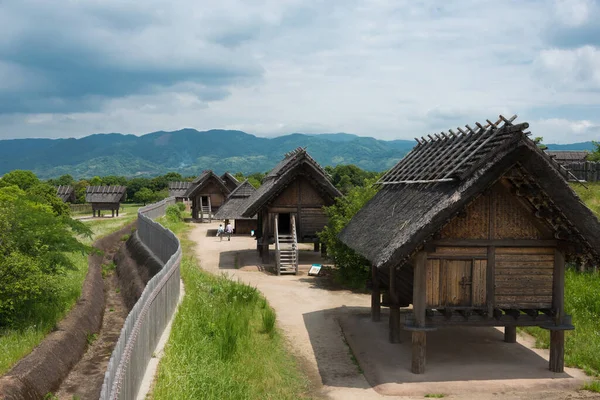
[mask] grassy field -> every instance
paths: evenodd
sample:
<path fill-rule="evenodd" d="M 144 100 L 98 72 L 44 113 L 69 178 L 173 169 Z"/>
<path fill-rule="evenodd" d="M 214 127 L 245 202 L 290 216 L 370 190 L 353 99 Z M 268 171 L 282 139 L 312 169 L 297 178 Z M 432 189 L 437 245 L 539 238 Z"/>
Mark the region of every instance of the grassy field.
<path fill-rule="evenodd" d="M 565 281 L 565 312 L 573 316 L 573 324 L 576 329 L 566 333 L 565 356 L 565 365 L 583 369 L 587 374 L 596 377 L 600 376 L 600 273 L 581 273 L 572 268 L 566 270 Z M 585 183 L 589 190 L 578 184 L 572 184 L 573 188 L 587 205 L 598 215 L 600 215 L 600 182 Z M 536 338 L 536 346 L 542 348 L 549 348 L 549 332 L 539 328 L 525 328 L 524 330 Z M 596 381 L 586 388 L 600 392 L 600 381 Z"/>
<path fill-rule="evenodd" d="M 300 371 L 295 361 L 286 351 L 284 341 L 275 325 L 275 314 L 266 301 L 255 288 L 204 272 L 199 267 L 193 252 L 192 244 L 186 237 L 187 226 L 183 223 L 170 223 L 161 221 L 180 236 L 184 250 L 181 271 L 186 293 L 175 319 L 169 342 L 165 350 L 165 357 L 161 360 L 152 399 L 292 399 L 307 398 L 308 380 Z"/>
<path fill-rule="evenodd" d="M 82 287 L 88 268 L 87 255 L 75 253 L 69 255 L 75 265 L 75 269 L 67 271 L 64 275 L 57 277 L 62 290 L 57 295 L 56 302 L 44 304 L 36 304 L 29 315 L 21 321 L 18 327 L 8 330 L 0 331 L 0 374 L 5 373 L 20 359 L 31 352 L 41 341 L 68 312 L 80 296 Z M 93 232 L 92 238 L 86 238 L 82 240 L 89 245 L 95 240 L 119 229 L 136 219 L 138 206 L 128 204 L 127 215 L 117 219 L 107 218 L 103 220 L 95 220 L 86 222 L 91 228 Z"/>

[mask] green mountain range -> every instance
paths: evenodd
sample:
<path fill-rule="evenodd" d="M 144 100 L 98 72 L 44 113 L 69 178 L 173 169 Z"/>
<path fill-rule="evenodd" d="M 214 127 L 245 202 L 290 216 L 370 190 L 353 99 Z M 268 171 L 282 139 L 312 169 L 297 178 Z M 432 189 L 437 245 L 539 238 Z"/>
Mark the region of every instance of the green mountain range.
<path fill-rule="evenodd" d="M 247 173 L 268 171 L 289 151 L 302 146 L 322 165 L 354 164 L 365 170 L 378 171 L 388 170 L 416 144 L 411 140 L 400 140 L 386 141 L 344 133 L 322 134 L 302 134 L 296 133 L 273 138 L 261 138 L 241 131 L 221 130 L 197 131 L 192 128 L 171 132 L 158 131 L 141 136 L 117 134 L 96 134 L 77 139 L 24 139 L 0 140 L 0 175 L 15 169 L 29 169 L 44 179 L 70 174 L 76 179 L 95 176 L 117 175 L 130 176 L 152 176 L 176 171 L 184 175 L 196 175 L 205 169 L 214 169 L 218 174 L 226 171 Z M 591 142 L 569 145 L 548 145 L 551 149 L 592 150 L 593 146 Z"/>

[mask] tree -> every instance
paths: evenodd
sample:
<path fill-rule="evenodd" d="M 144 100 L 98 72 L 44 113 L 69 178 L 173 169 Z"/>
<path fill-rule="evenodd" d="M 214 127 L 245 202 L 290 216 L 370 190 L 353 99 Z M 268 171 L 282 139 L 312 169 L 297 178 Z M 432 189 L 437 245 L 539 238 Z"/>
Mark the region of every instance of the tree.
<path fill-rule="evenodd" d="M 130 199 L 134 200 L 135 198 L 135 194 L 140 190 L 143 188 L 149 188 L 150 184 L 150 179 L 146 178 L 138 177 L 130 180 L 127 184 L 127 198 Z"/>
<path fill-rule="evenodd" d="M 91 248 L 80 242 L 76 236 L 80 235 L 91 236 L 91 229 L 81 222 L 74 220 L 67 215 L 57 214 L 50 205 L 37 201 L 37 198 L 14 186 L 0 187 L 0 327 L 9 326 L 22 319 L 35 304 L 54 301 L 59 291 L 55 278 L 74 266 L 67 254 L 74 252 L 88 253 Z M 41 193 L 45 193 L 43 188 L 38 188 Z"/>
<path fill-rule="evenodd" d="M 134 194 L 134 201 L 139 203 L 143 203 L 145 205 L 149 202 L 153 200 L 154 194 L 149 188 L 144 187 Z"/>
<path fill-rule="evenodd" d="M 4 186 L 15 185 L 21 189 L 26 190 L 40 182 L 36 175 L 32 171 L 24 170 L 13 170 L 4 175 L 0 181 L 0 186 Z"/>
<path fill-rule="evenodd" d="M 75 184 L 75 180 L 70 174 L 66 174 L 61 176 L 52 182 L 53 185 L 58 186 L 71 186 Z"/>
<path fill-rule="evenodd" d="M 376 172 L 365 171 L 354 165 L 338 165 L 334 167 L 329 166 L 325 167 L 325 171 L 331 176 L 332 183 L 344 194 L 348 193 L 354 186 L 362 186 L 367 178 L 370 180 L 379 176 L 380 174 Z"/>
<path fill-rule="evenodd" d="M 37 203 L 49 205 L 56 215 L 65 216 L 70 216 L 70 207 L 57 196 L 55 187 L 41 182 L 29 188 L 26 192 L 30 199 Z"/>
<path fill-rule="evenodd" d="M 586 159 L 589 161 L 596 161 L 596 162 L 600 161 L 600 142 L 592 141 L 592 142 L 595 147 L 595 148 L 591 153 L 587 155 Z"/>
<path fill-rule="evenodd" d="M 98 176 L 94 176 L 91 180 L 90 178 L 89 184 L 92 186 L 101 186 L 103 183 L 102 179 Z"/>
<path fill-rule="evenodd" d="M 533 140 L 536 145 L 542 150 L 546 150 L 549 148 L 544 144 L 543 143 L 543 137 L 539 136 L 541 137 L 535 137 Z"/>
<path fill-rule="evenodd" d="M 74 187 L 76 199 L 76 203 L 83 204 L 87 201 L 85 200 L 87 187 L 90 186 L 88 181 L 86 180 L 81 180 L 76 183 L 75 183 Z"/>
<path fill-rule="evenodd" d="M 356 186 L 349 190 L 348 194 L 344 197 L 337 198 L 335 204 L 324 208 L 328 217 L 328 223 L 322 232 L 319 233 L 319 237 L 322 243 L 326 244 L 328 255 L 333 261 L 335 265 L 335 277 L 337 281 L 346 285 L 356 288 L 364 286 L 369 272 L 369 262 L 340 241 L 337 236 L 353 217 L 376 193 L 379 189 L 374 185 L 376 178 L 365 180 L 361 186 Z"/>

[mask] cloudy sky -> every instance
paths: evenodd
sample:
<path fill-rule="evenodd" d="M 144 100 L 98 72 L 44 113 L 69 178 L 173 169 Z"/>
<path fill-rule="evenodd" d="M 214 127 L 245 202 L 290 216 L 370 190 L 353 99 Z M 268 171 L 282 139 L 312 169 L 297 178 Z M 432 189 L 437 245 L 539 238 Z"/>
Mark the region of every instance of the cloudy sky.
<path fill-rule="evenodd" d="M 500 114 L 519 114 L 519 121 L 528 121 L 535 136 L 544 136 L 546 142 L 567 143 L 600 138 L 600 15 L 600 0 L 463 0 L 459 1 L 373 0 L 213 0 L 0 0 L 0 138 L 45 137 L 78 137 L 101 132 L 143 133 L 192 127 L 201 130 L 215 128 L 238 129 L 264 137 L 295 132 L 346 132 L 386 139 L 406 139 L 493 118 Z"/>

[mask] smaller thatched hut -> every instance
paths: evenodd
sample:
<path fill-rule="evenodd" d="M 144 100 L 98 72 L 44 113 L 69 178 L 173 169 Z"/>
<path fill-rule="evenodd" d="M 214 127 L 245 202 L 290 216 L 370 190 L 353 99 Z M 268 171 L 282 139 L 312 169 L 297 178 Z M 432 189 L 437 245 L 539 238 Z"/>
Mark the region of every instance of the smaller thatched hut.
<path fill-rule="evenodd" d="M 177 182 L 173 181 L 168 183 L 168 189 L 170 197 L 175 197 L 177 202 L 182 202 L 188 198 L 184 196 L 192 184 L 192 182 L 187 182 L 185 181 L 181 182 Z"/>
<path fill-rule="evenodd" d="M 231 173 L 227 172 L 221 176 L 221 178 L 230 191 L 232 191 L 240 185 L 240 183 Z"/>
<path fill-rule="evenodd" d="M 112 211 L 112 216 L 119 216 L 120 203 L 126 199 L 126 186 L 88 186 L 86 190 L 86 202 L 91 203 L 94 217 L 95 216 L 101 217 L 101 210 L 108 210 Z"/>
<path fill-rule="evenodd" d="M 184 195 L 192 200 L 192 218 L 203 221 L 206 216 L 211 222 L 213 215 L 225 201 L 231 191 L 226 185 L 220 177 L 210 170 L 206 170 L 194 180 Z"/>
<path fill-rule="evenodd" d="M 64 202 L 75 203 L 76 200 L 75 193 L 73 186 L 67 185 L 61 185 L 57 187 L 57 196 Z"/>
<path fill-rule="evenodd" d="M 247 180 L 246 180 L 231 192 L 225 203 L 221 206 L 215 215 L 215 219 L 234 220 L 234 233 L 239 234 L 249 234 L 252 230 L 256 230 L 257 224 L 257 217 L 243 217 L 242 212 L 248 199 L 256 190 Z"/>

